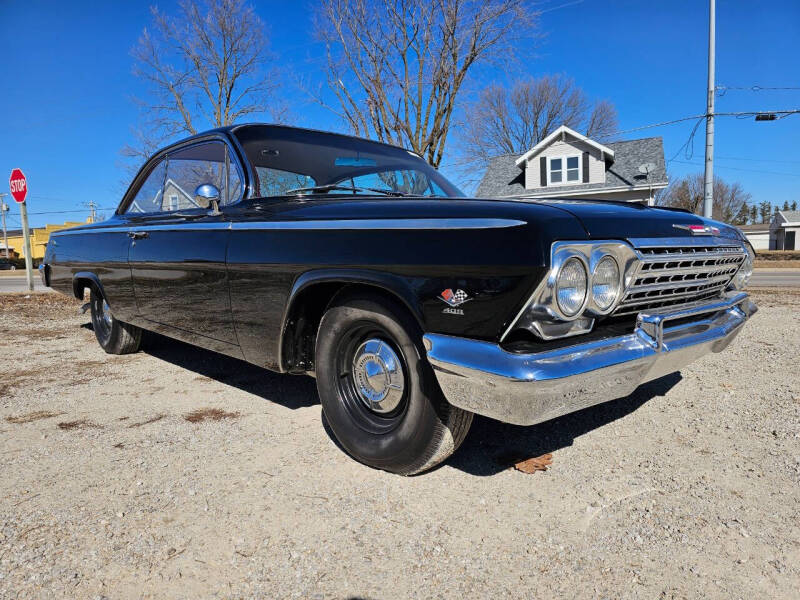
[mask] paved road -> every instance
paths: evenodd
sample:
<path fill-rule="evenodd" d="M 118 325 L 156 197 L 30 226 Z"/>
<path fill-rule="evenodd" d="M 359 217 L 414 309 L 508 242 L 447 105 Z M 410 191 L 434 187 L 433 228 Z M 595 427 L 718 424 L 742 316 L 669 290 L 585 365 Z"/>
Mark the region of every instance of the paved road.
<path fill-rule="evenodd" d="M 775 287 L 800 287 L 800 269 L 756 269 L 750 281 L 750 286 Z"/>
<path fill-rule="evenodd" d="M 7 292 L 24 292 L 28 291 L 27 284 L 27 280 L 24 273 L 20 276 L 5 276 L 7 275 L 0 276 L 0 293 Z M 50 289 L 44 286 L 37 271 L 34 275 L 34 287 L 35 291 L 50 291 Z"/>

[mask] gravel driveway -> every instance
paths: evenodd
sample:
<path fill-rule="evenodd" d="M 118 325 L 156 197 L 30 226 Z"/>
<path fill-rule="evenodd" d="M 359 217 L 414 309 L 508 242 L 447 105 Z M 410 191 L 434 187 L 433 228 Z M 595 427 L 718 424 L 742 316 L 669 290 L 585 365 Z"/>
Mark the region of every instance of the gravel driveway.
<path fill-rule="evenodd" d="M 146 350 L 124 358 L 103 354 L 76 302 L 55 294 L 0 296 L 0 496 L 0 597 L 141 598 L 265 597 L 340 598 L 608 597 L 637 598 L 798 598 L 800 578 L 800 290 L 755 293 L 761 310 L 727 352 L 706 357 L 680 373 L 648 384 L 629 397 L 532 427 L 516 427 L 478 417 L 462 449 L 439 469 L 411 479 L 364 468 L 340 452 L 323 427 L 313 378 L 274 375 L 231 359 L 159 337 L 149 339 Z M 508 468 L 510 457 L 531 457 L 553 453 L 550 470 L 529 475 Z"/>

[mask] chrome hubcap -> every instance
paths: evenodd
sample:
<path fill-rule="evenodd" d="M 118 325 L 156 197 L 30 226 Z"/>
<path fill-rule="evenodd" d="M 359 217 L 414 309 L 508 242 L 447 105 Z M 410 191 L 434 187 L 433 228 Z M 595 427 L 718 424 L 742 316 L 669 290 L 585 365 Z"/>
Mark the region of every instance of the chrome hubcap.
<path fill-rule="evenodd" d="M 104 300 L 102 301 L 101 316 L 103 321 L 106 326 L 110 328 L 112 324 L 112 317 L 110 309 L 106 301 Z"/>
<path fill-rule="evenodd" d="M 356 351 L 353 361 L 353 377 L 360 400 L 371 410 L 377 413 L 384 414 L 394 411 L 399 405 L 402 399 L 404 390 L 404 376 L 400 360 L 397 355 L 388 344 L 377 338 L 371 338 L 360 345 Z"/>

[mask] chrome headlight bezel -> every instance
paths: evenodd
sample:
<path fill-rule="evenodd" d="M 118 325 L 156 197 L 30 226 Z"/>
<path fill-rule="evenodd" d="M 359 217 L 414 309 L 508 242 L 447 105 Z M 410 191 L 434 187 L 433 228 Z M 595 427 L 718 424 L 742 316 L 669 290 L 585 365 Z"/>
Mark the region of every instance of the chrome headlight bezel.
<path fill-rule="evenodd" d="M 560 264 L 555 275 L 555 283 L 553 287 L 554 307 L 563 318 L 570 321 L 578 318 L 585 309 L 590 297 L 590 277 L 586 261 L 581 256 L 567 256 Z M 566 311 L 559 298 L 559 292 L 562 287 L 562 283 L 561 278 L 565 271 L 565 268 L 572 263 L 579 265 L 583 276 L 583 298 L 574 312 L 570 312 Z"/>
<path fill-rule="evenodd" d="M 572 336 L 588 332 L 592 329 L 596 317 L 609 314 L 617 307 L 634 276 L 640 262 L 632 246 L 619 240 L 603 240 L 599 241 L 554 242 L 551 248 L 550 270 L 501 337 L 501 341 L 515 328 L 524 328 L 533 332 L 541 339 L 548 340 Z M 581 309 L 575 315 L 565 315 L 558 306 L 556 291 L 557 280 L 564 262 L 574 257 L 582 262 L 587 274 L 587 292 Z M 619 269 L 620 279 L 617 296 L 612 304 L 603 310 L 594 303 L 592 291 L 592 276 L 599 262 L 608 255 L 615 260 Z"/>
<path fill-rule="evenodd" d="M 591 274 L 591 286 L 590 291 L 591 301 L 598 314 L 606 314 L 615 308 L 621 297 L 622 291 L 622 272 L 616 259 L 611 254 L 604 254 L 597 262 L 594 269 Z M 603 307 L 598 302 L 595 287 L 597 283 L 598 272 L 601 266 L 604 262 L 610 262 L 613 266 L 616 272 L 615 280 L 611 285 L 611 291 L 613 291 L 613 296 L 610 303 Z"/>

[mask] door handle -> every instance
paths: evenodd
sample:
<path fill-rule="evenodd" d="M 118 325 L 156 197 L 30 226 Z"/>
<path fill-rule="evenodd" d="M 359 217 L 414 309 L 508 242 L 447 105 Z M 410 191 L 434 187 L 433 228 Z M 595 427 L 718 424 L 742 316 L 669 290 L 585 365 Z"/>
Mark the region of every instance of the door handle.
<path fill-rule="evenodd" d="M 148 238 L 149 236 L 149 232 L 143 231 L 131 231 L 127 233 L 129 237 L 134 240 Z"/>

